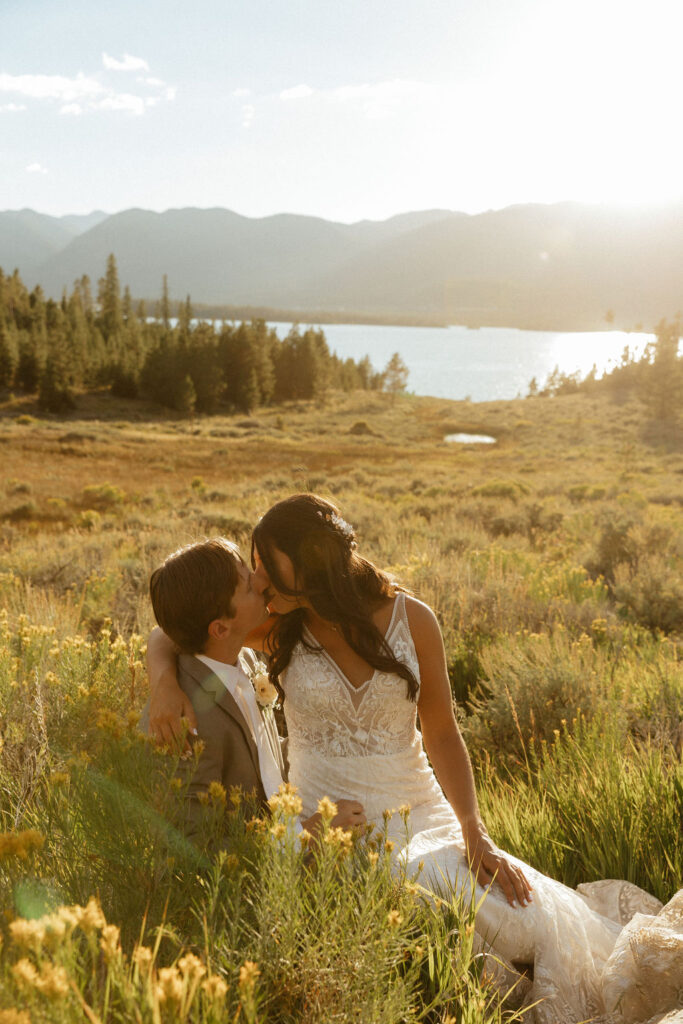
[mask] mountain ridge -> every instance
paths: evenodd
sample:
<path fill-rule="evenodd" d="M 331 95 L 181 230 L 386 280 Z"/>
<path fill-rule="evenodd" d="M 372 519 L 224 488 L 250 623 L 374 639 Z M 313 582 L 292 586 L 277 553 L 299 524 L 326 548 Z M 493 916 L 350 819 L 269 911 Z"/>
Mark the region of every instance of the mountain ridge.
<path fill-rule="evenodd" d="M 0 212 L 0 264 L 8 274 L 17 266 L 23 279 L 57 298 L 85 273 L 95 282 L 102 274 L 110 251 L 116 255 L 120 279 L 135 296 L 149 298 L 160 294 L 163 274 L 167 275 L 170 294 L 179 300 L 189 293 L 196 303 L 326 311 L 333 315 L 426 317 L 449 323 L 555 329 L 594 329 L 605 324 L 607 313 L 615 325 L 631 328 L 676 315 L 683 305 L 683 203 L 643 210 L 568 202 L 550 204 L 521 204 L 474 214 L 439 209 L 406 212 L 381 221 L 362 220 L 351 224 L 284 212 L 254 219 L 224 208 L 181 207 L 160 212 L 134 208 L 108 215 L 100 211 L 56 218 L 30 210 Z"/>

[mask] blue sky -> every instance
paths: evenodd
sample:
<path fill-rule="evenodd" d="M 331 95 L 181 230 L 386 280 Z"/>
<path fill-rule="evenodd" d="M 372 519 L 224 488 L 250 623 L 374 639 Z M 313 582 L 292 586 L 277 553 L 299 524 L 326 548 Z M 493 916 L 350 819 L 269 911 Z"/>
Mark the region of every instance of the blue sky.
<path fill-rule="evenodd" d="M 323 0 L 121 0 L 106 6 L 90 0 L 0 0 L 0 209 L 32 208 L 56 215 L 100 209 L 113 212 L 133 206 L 160 210 L 180 206 L 226 207 L 251 217 L 291 211 L 347 221 L 435 207 L 474 212 L 521 202 L 583 201 L 628 203 L 664 201 L 681 196 L 680 49 L 683 9 L 680 0 Z"/>

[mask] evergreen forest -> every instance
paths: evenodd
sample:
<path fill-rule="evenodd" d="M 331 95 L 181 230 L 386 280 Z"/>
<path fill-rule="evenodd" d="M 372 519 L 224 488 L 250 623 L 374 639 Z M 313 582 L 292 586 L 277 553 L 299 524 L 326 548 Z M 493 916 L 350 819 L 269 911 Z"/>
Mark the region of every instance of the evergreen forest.
<path fill-rule="evenodd" d="M 255 408 L 289 400 L 316 398 L 329 388 L 341 390 L 382 389 L 386 383 L 384 375 L 374 371 L 369 358 L 343 360 L 331 353 L 321 329 L 293 327 L 283 341 L 262 319 L 236 324 L 195 320 L 189 295 L 183 303 L 171 303 L 165 277 L 161 298 L 150 316 L 144 302 L 134 303 L 128 287 L 121 288 L 115 255 L 108 256 L 105 274 L 98 282 L 96 296 L 87 274 L 76 281 L 70 294 L 64 293 L 60 302 L 46 297 L 39 285 L 29 292 L 16 270 L 9 277 L 0 268 L 0 388 L 37 395 L 41 409 L 58 414 L 74 408 L 74 397 L 79 391 L 107 387 L 118 397 L 150 399 L 182 415 L 236 411 L 247 413 Z"/>

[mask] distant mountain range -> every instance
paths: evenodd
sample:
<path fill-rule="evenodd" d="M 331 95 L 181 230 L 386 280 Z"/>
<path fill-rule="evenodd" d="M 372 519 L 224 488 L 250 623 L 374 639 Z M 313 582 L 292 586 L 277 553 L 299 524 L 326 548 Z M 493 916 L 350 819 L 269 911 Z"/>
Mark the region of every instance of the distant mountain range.
<path fill-rule="evenodd" d="M 179 209 L 158 213 L 134 208 L 110 216 L 99 210 L 85 216 L 52 217 L 29 210 L 0 212 L 0 265 L 7 274 L 17 267 L 27 285 L 41 284 L 46 294 L 57 297 L 79 277 L 87 273 L 95 284 L 103 274 L 108 253 L 115 253 L 121 280 L 137 299 L 159 297 L 163 275 L 167 273 L 170 296 L 206 304 L 296 310 L 301 319 L 324 312 L 342 321 L 345 317 L 449 323 L 547 329 L 592 329 L 606 326 L 606 318 L 621 328 L 651 327 L 662 317 L 672 317 L 683 308 L 683 204 L 646 210 L 562 203 L 551 205 L 528 204 L 475 215 L 439 210 L 403 214 L 381 222 L 364 221 L 349 225 L 307 216 L 284 214 L 254 220 L 224 209 Z"/>

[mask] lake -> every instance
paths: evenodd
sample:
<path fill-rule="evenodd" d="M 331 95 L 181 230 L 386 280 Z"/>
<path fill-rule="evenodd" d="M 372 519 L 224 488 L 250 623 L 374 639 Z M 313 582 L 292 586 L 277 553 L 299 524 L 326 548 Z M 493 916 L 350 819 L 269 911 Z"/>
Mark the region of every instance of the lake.
<path fill-rule="evenodd" d="M 527 395 L 529 382 L 533 377 L 541 385 L 557 365 L 562 372 L 588 374 L 595 362 L 600 376 L 611 364 L 619 363 L 625 345 L 639 354 L 654 336 L 616 331 L 570 333 L 531 331 L 503 328 L 485 328 L 473 329 L 457 326 L 442 328 L 327 324 L 322 327 L 331 350 L 341 357 L 359 359 L 368 354 L 375 370 L 382 370 L 394 352 L 399 352 L 409 370 L 408 390 L 420 395 L 477 401 L 508 399 Z M 280 337 L 284 337 L 292 326 L 288 323 L 272 323 Z"/>

